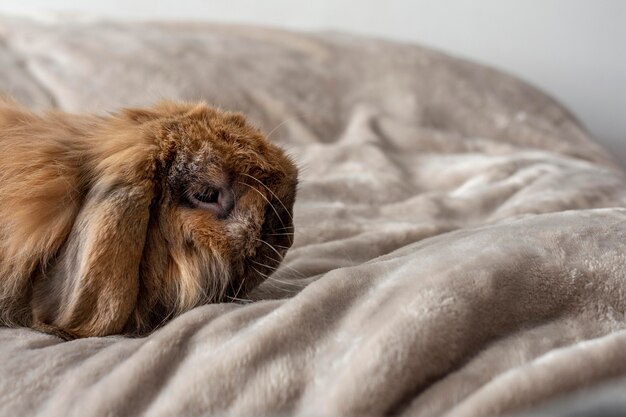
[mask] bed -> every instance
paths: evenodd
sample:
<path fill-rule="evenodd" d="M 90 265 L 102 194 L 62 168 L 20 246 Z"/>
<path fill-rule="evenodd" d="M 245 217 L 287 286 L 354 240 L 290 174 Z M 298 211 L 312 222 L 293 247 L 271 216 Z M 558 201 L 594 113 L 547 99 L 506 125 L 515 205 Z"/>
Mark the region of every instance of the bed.
<path fill-rule="evenodd" d="M 148 105 L 161 98 L 205 100 L 214 105 L 243 112 L 275 142 L 287 149 L 301 167 L 301 182 L 295 210 L 295 243 L 278 272 L 241 302 L 208 305 L 189 311 L 145 338 L 108 337 L 66 341 L 27 329 L 0 328 L 0 416 L 202 416 L 206 415 L 329 416 L 485 416 L 524 412 L 528 415 L 569 415 L 594 402 L 564 397 L 572 394 L 619 407 L 626 367 L 626 179 L 621 168 L 567 110 L 540 91 L 508 75 L 422 47 L 333 33 L 295 33 L 244 26 L 189 23 L 130 23 L 2 18 L 0 22 L 0 89 L 32 108 L 102 112 L 123 106 Z"/>

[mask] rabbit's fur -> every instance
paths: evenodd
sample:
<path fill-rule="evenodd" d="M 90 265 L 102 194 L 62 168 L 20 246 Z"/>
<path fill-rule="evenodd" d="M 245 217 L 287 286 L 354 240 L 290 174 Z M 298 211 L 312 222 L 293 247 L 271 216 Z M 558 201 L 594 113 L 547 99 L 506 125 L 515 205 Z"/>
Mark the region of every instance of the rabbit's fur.
<path fill-rule="evenodd" d="M 258 130 L 248 125 L 242 115 L 214 109 L 203 103 L 162 102 L 149 109 L 125 109 L 108 116 L 80 116 L 54 111 L 41 116 L 6 100 L 0 101 L 0 323 L 12 326 L 27 326 L 70 338 L 116 334 L 146 334 L 166 320 L 197 305 L 240 298 L 275 269 L 293 241 L 292 209 L 296 192 L 297 168 L 281 149 L 267 141 Z"/>

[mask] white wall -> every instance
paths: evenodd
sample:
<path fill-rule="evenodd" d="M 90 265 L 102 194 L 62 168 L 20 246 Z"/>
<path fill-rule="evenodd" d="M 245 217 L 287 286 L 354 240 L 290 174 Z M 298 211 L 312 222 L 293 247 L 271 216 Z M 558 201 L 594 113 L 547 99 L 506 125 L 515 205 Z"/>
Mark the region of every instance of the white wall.
<path fill-rule="evenodd" d="M 300 29 L 336 29 L 422 43 L 507 70 L 546 90 L 568 106 L 598 138 L 626 164 L 626 0 L 299 0 L 105 0 L 95 1 L 73 0 L 0 0 L 0 12 L 72 11 L 100 16 L 128 19 L 192 19 L 254 23 Z"/>

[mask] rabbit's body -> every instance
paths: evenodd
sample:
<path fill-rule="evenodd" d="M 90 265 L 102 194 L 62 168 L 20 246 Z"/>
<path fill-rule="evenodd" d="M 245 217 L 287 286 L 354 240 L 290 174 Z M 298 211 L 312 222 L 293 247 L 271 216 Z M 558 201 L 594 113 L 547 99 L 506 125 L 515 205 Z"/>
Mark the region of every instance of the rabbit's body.
<path fill-rule="evenodd" d="M 40 116 L 5 101 L 0 106 L 0 320 L 3 324 L 29 326 L 71 337 L 124 333 L 146 333 L 168 318 L 203 303 L 225 301 L 248 291 L 276 268 L 293 239 L 291 215 L 297 178 L 296 168 L 280 149 L 268 142 L 238 114 L 222 112 L 200 104 L 162 103 L 148 110 L 125 110 L 109 117 L 76 116 L 58 112 Z"/>

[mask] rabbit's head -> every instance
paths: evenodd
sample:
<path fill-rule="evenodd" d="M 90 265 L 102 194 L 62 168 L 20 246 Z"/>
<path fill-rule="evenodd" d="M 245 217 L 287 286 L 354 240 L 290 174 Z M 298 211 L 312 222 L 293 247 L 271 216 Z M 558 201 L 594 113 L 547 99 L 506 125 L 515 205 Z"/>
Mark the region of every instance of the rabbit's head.
<path fill-rule="evenodd" d="M 85 146 L 84 168 L 89 174 L 84 198 L 65 243 L 44 277 L 35 286 L 33 301 L 33 319 L 43 328 L 50 327 L 74 337 L 119 333 L 145 333 L 171 317 L 201 304 L 237 300 L 262 281 L 277 268 L 293 240 L 292 210 L 296 194 L 297 168 L 281 149 L 268 141 L 239 114 L 216 110 L 205 105 L 164 102 L 148 109 L 127 109 L 113 116 Z"/>

